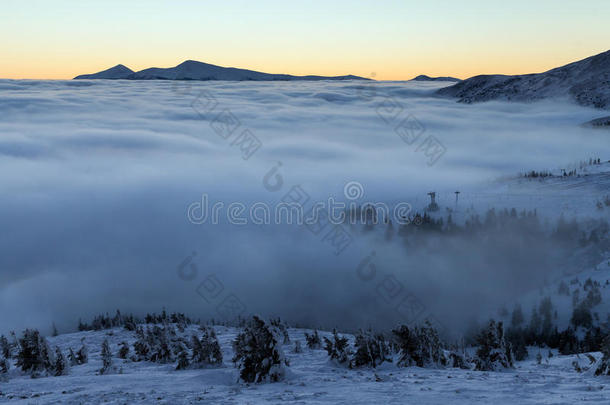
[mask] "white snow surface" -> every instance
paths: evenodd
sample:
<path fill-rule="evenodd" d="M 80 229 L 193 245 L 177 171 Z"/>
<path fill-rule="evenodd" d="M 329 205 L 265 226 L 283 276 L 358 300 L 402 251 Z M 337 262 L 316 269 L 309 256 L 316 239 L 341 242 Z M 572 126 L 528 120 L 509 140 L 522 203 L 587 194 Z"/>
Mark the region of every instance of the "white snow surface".
<path fill-rule="evenodd" d="M 499 372 L 484 372 L 456 369 L 397 368 L 393 363 L 384 363 L 378 369 L 362 368 L 350 370 L 330 363 L 325 350 L 309 350 L 305 345 L 303 333 L 311 330 L 289 329 L 291 343 L 283 346 L 290 363 L 288 377 L 284 382 L 265 384 L 246 384 L 238 381 L 238 371 L 231 362 L 232 352 L 231 343 L 238 331 L 233 328 L 214 326 L 225 358 L 221 368 L 197 370 L 175 371 L 175 365 L 121 360 L 116 355 L 120 342 L 124 340 L 132 344 L 134 340 L 133 333 L 120 329 L 74 333 L 47 338 L 51 347 L 58 346 L 65 352 L 70 347 L 79 348 L 83 339 L 89 350 L 89 363 L 71 368 L 68 376 L 32 379 L 13 368 L 8 382 L 0 382 L 0 403 L 47 404 L 96 404 L 100 403 L 115 404 L 185 404 L 198 403 L 221 404 L 430 404 L 563 404 L 570 405 L 578 403 L 604 404 L 610 402 L 610 377 L 597 377 L 593 375 L 594 367 L 586 355 L 561 356 L 555 350 L 552 358 L 547 357 L 548 349 L 540 350 L 544 360 L 540 366 L 534 360 L 539 348 L 530 348 L 530 360 L 517 363 L 515 369 Z M 103 339 L 108 339 L 113 355 L 113 365 L 122 369 L 122 374 L 96 375 L 101 366 L 100 349 Z M 295 340 L 300 340 L 303 346 L 303 354 L 292 353 Z M 578 374 L 572 366 L 573 360 L 589 370 Z M 185 333 L 197 333 L 198 326 L 190 326 Z M 601 353 L 592 353 L 598 361 Z M 323 331 L 320 336 L 330 336 Z M 348 335 L 352 344 L 354 337 Z"/>

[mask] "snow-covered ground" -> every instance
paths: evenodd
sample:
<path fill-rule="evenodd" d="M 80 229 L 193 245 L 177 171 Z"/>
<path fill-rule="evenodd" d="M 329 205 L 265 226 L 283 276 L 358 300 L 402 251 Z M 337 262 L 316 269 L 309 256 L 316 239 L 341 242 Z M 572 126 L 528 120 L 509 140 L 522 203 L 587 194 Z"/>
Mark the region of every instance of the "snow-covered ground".
<path fill-rule="evenodd" d="M 287 381 L 268 384 L 246 384 L 237 382 L 238 374 L 230 360 L 233 354 L 231 343 L 237 334 L 235 329 L 222 326 L 215 326 L 225 362 L 222 367 L 214 369 L 175 371 L 175 365 L 120 360 L 116 355 L 120 341 L 134 342 L 134 334 L 118 328 L 105 331 L 72 333 L 48 338 L 49 344 L 65 351 L 70 347 L 77 349 L 83 342 L 89 347 L 89 363 L 71 368 L 68 376 L 31 379 L 13 368 L 10 381 L 0 384 L 0 402 L 36 404 L 71 403 L 149 404 L 153 403 L 172 404 L 204 403 L 215 404 L 372 404 L 471 404 L 476 403 L 511 404 L 572 404 L 581 403 L 604 404 L 610 402 L 610 377 L 594 377 L 592 368 L 581 373 L 575 371 L 572 364 L 575 360 L 583 367 L 591 367 L 591 362 L 586 355 L 561 356 L 556 352 L 548 359 L 548 349 L 540 350 L 543 356 L 542 365 L 535 361 L 538 348 L 530 348 L 530 360 L 517 363 L 514 370 L 499 372 L 484 372 L 456 369 L 397 368 L 394 364 L 385 363 L 377 369 L 358 368 L 350 370 L 330 363 L 325 350 L 311 350 L 306 348 L 303 333 L 312 331 L 292 328 L 288 331 L 292 342 L 283 346 L 290 363 Z M 97 375 L 97 370 L 101 368 L 100 347 L 103 339 L 109 339 L 114 365 L 122 369 L 122 374 Z M 304 347 L 302 354 L 293 353 L 294 343 L 299 339 Z M 190 326 L 185 333 L 196 332 L 198 327 Z M 600 353 L 592 353 L 594 358 L 599 359 Z"/>

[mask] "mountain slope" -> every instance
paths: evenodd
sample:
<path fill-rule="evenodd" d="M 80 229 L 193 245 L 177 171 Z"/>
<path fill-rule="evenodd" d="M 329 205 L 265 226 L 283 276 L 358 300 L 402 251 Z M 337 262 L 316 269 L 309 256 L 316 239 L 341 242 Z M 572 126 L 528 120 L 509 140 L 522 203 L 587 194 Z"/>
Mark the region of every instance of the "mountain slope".
<path fill-rule="evenodd" d="M 239 81 L 280 81 L 303 80 L 369 80 L 361 77 L 351 75 L 331 77 L 319 76 L 295 76 L 284 74 L 272 74 L 243 69 L 223 67 L 191 60 L 188 60 L 172 68 L 150 68 L 135 72 L 128 69 L 129 73 L 122 74 L 121 77 L 109 77 L 108 72 L 118 68 L 118 66 L 105 71 L 90 75 L 80 75 L 74 79 L 114 79 L 119 78 L 133 80 L 216 80 Z"/>
<path fill-rule="evenodd" d="M 543 73 L 510 76 L 506 75 L 479 75 L 460 82 L 452 86 L 438 90 L 437 94 L 445 96 L 456 97 L 462 102 L 468 103 L 497 100 L 528 102 L 554 97 L 567 97 L 571 98 L 581 105 L 605 109 L 610 109 L 610 51 L 605 52 Z"/>
<path fill-rule="evenodd" d="M 607 116 L 595 119 L 583 123 L 583 126 L 593 128 L 601 128 L 610 129 L 610 116 Z"/>
<path fill-rule="evenodd" d="M 131 69 L 119 63 L 118 65 L 103 71 L 97 73 L 80 75 L 73 79 L 125 79 L 130 75 L 134 73 Z"/>

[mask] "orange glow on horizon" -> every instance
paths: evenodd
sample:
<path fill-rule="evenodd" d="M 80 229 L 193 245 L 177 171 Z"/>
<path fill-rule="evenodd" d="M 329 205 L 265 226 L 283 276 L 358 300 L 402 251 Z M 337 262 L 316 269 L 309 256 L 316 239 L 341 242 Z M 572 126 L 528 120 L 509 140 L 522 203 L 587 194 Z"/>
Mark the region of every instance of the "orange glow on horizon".
<path fill-rule="evenodd" d="M 468 58 L 447 58 L 447 60 L 431 60 L 425 56 L 419 60 L 389 61 L 376 68 L 375 63 L 368 62 L 366 67 L 356 61 L 337 61 L 332 63 L 310 60 L 308 66 L 303 63 L 286 61 L 255 61 L 248 63 L 247 58 L 229 58 L 225 61 L 201 57 L 166 58 L 157 62 L 147 63 L 143 62 L 131 63 L 125 60 L 112 60 L 100 57 L 90 60 L 71 59 L 69 67 L 59 58 L 46 58 L 40 56 L 24 64 L 21 59 L 5 60 L 0 69 L 0 78 L 9 79 L 33 79 L 68 80 L 80 74 L 96 73 L 121 63 L 135 71 L 151 67 L 173 67 L 187 59 L 191 59 L 222 66 L 254 70 L 269 73 L 282 73 L 300 76 L 307 75 L 337 76 L 351 74 L 377 80 L 408 80 L 420 74 L 432 76 L 451 76 L 463 79 L 481 74 L 521 74 L 541 72 L 597 54 L 606 50 L 599 50 L 594 52 L 582 53 L 573 52 L 569 55 L 552 57 L 542 56 L 536 59 L 529 58 L 491 58 L 474 62 Z"/>

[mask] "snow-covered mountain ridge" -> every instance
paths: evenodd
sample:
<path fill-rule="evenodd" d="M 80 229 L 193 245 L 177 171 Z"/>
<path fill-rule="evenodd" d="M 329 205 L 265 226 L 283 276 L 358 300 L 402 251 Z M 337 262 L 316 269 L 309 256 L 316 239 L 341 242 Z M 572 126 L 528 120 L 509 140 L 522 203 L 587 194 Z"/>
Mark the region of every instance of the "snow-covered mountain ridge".
<path fill-rule="evenodd" d="M 493 100 L 498 100 L 528 102 L 549 98 L 558 98 L 565 97 L 570 98 L 581 105 L 604 109 L 610 109 L 610 50 L 606 52 L 541 73 L 518 75 L 480 75 L 462 81 L 452 86 L 438 90 L 436 94 L 458 98 L 460 102 L 469 103 Z"/>

